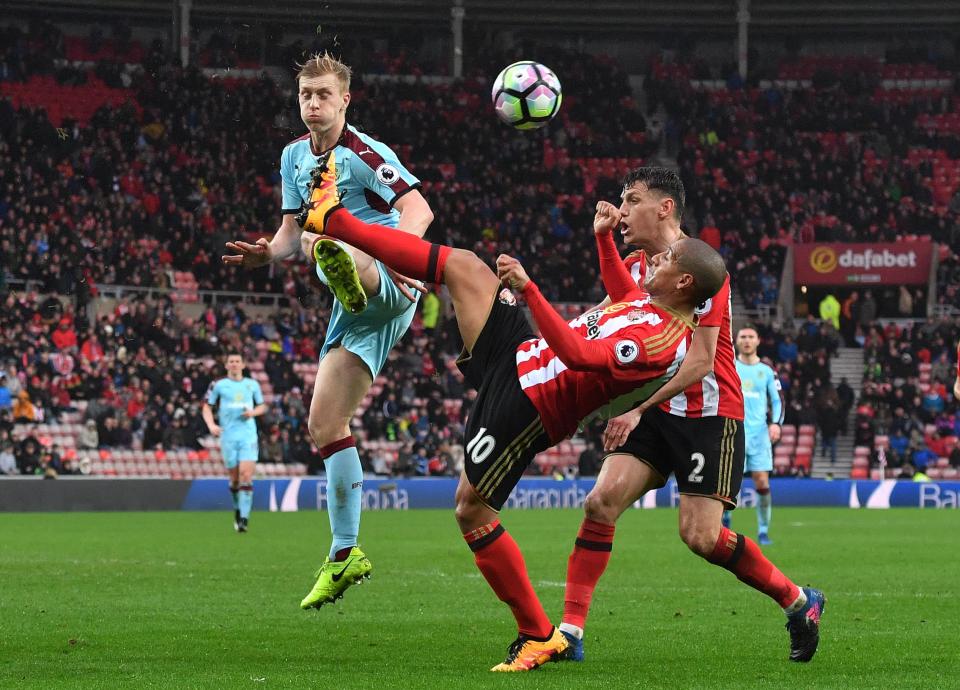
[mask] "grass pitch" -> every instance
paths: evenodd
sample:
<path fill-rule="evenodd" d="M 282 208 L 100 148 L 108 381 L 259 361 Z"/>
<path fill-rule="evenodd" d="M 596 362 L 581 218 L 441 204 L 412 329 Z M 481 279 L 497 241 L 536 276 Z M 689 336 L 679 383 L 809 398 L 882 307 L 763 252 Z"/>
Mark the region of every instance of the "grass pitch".
<path fill-rule="evenodd" d="M 959 688 L 960 626 L 957 513 L 947 510 L 775 509 L 768 556 L 798 583 L 822 587 L 828 598 L 819 653 L 809 665 L 789 663 L 784 617 L 771 601 L 689 553 L 677 537 L 675 510 L 629 511 L 620 522 L 611 563 L 596 595 L 587 629 L 585 663 L 551 664 L 530 674 L 492 674 L 487 670 L 502 659 L 515 634 L 513 619 L 480 577 L 448 511 L 374 512 L 363 515 L 362 544 L 374 564 L 374 577 L 333 606 L 305 613 L 297 607 L 330 540 L 326 515 L 317 513 L 253 514 L 249 534 L 234 534 L 230 514 L 214 513 L 0 514 L 0 687 L 269 688 L 273 687 L 374 688 L 771 688 Z M 566 562 L 582 513 L 580 511 L 506 511 L 502 520 L 524 550 L 530 574 L 549 614 L 560 620 Z M 734 527 L 754 536 L 756 514 L 746 509 L 736 514 Z"/>

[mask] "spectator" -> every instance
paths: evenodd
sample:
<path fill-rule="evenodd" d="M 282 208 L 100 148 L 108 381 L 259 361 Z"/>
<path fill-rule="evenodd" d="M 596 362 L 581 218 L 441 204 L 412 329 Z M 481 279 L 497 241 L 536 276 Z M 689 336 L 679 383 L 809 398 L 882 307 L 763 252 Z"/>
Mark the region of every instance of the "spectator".
<path fill-rule="evenodd" d="M 12 408 L 12 398 L 11 393 L 7 385 L 7 378 L 5 372 L 0 372 L 0 410 L 4 409 L 8 410 Z"/>
<path fill-rule="evenodd" d="M 15 422 L 28 423 L 35 423 L 40 421 L 40 414 L 38 409 L 31 401 L 29 393 L 25 390 L 22 390 L 12 407 L 12 413 Z"/>
<path fill-rule="evenodd" d="M 831 323 L 835 329 L 839 331 L 840 327 L 839 317 L 841 312 L 841 306 L 836 297 L 832 294 L 827 294 L 821 301 L 819 307 L 820 318 L 824 321 Z"/>
<path fill-rule="evenodd" d="M 899 287 L 898 308 L 898 314 L 904 318 L 908 318 L 912 316 L 914 307 L 913 304 L 913 298 L 909 290 L 906 286 L 902 285 Z"/>
<path fill-rule="evenodd" d="M 840 426 L 839 402 L 836 393 L 832 392 L 823 396 L 818 407 L 817 418 L 817 423 L 820 433 L 823 453 L 829 455 L 831 465 L 835 464 L 837 455 L 837 436 Z"/>
<path fill-rule="evenodd" d="M 779 344 L 777 349 L 778 361 L 782 363 L 793 363 L 797 361 L 798 351 L 797 345 L 788 333 Z"/>
<path fill-rule="evenodd" d="M 843 303 L 841 311 L 840 330 L 845 340 L 848 347 L 855 345 L 854 339 L 854 335 L 857 325 L 860 321 L 861 304 L 859 300 L 859 292 L 854 289 Z M 821 303 L 821 318 L 823 318 L 823 308 Z"/>
<path fill-rule="evenodd" d="M 424 297 L 422 301 L 421 308 L 423 327 L 428 331 L 433 331 L 436 327 L 439 319 L 440 311 L 440 300 L 436 293 L 437 288 L 433 287 Z"/>
<path fill-rule="evenodd" d="M 0 475 L 14 475 L 18 473 L 17 463 L 12 440 L 8 437 L 0 441 Z"/>
<path fill-rule="evenodd" d="M 30 475 L 36 474 L 39 470 L 40 466 L 41 447 L 36 438 L 30 435 L 21 440 L 19 451 L 16 455 L 17 465 L 21 474 Z"/>
<path fill-rule="evenodd" d="M 578 475 L 581 477 L 592 477 L 596 476 L 600 466 L 600 459 L 596 449 L 595 445 L 592 441 L 588 441 L 585 448 L 580 454 L 578 460 Z"/>
<path fill-rule="evenodd" d="M 412 467 L 415 476 L 429 476 L 429 458 L 427 455 L 425 447 L 419 444 L 415 446 L 413 454 L 409 462 Z"/>
<path fill-rule="evenodd" d="M 99 437 L 95 420 L 90 419 L 85 422 L 78 438 L 78 442 L 81 448 L 86 449 L 95 449 L 99 447 Z"/>
<path fill-rule="evenodd" d="M 877 305 L 874 299 L 872 291 L 867 290 L 862 301 L 860 308 L 858 321 L 861 328 L 865 329 L 870 327 L 876 319 L 877 315 Z"/>

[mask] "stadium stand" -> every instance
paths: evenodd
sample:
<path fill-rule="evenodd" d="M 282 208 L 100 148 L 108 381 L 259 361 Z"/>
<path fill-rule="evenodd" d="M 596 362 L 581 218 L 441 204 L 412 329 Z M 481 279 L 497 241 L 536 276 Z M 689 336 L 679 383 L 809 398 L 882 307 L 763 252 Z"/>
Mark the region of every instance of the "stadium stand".
<path fill-rule="evenodd" d="M 17 470 L 188 477 L 222 474 L 216 447 L 204 436 L 197 406 L 223 347 L 241 346 L 272 407 L 261 429 L 263 474 L 297 475 L 319 469 L 303 423 L 329 302 L 301 265 L 248 273 L 227 270 L 218 260 L 224 240 L 270 233 L 278 220 L 278 152 L 299 130 L 285 106 L 289 94 L 266 78 L 215 78 L 168 65 L 161 45 L 145 45 L 126 34 L 78 37 L 41 22 L 26 32 L 13 26 L 0 32 L 0 279 L 28 288 L 4 296 L 0 361 L 10 363 L 0 385 L 0 451 L 14 446 Z M 368 56 L 354 84 L 351 120 L 397 147 L 419 177 L 437 218 L 430 233 L 435 240 L 471 248 L 490 261 L 502 250 L 520 256 L 549 299 L 566 302 L 568 318 L 604 297 L 596 279 L 589 225 L 595 198 L 616 198 L 624 171 L 672 151 L 689 192 L 685 228 L 716 244 L 727 260 L 738 292 L 735 313 L 763 314 L 777 304 L 785 251 L 793 242 L 906 240 L 923 235 L 941 243 L 936 296 L 940 313 L 960 308 L 960 190 L 960 124 L 952 72 L 910 56 L 905 62 L 817 56 L 783 62 L 764 83 L 718 83 L 701 64 L 653 60 L 644 82 L 645 112 L 633 97 L 625 71 L 608 59 L 551 48 L 546 57 L 567 86 L 563 112 L 550 130 L 517 137 L 483 109 L 487 78 L 509 57 L 492 55 L 462 82 L 398 78 L 422 71 L 408 54 Z M 777 474 L 809 475 L 826 420 L 854 415 L 853 428 L 836 431 L 857 436 L 852 476 L 868 476 L 883 456 L 888 476 L 925 458 L 929 476 L 953 477 L 959 465 L 957 408 L 949 393 L 950 346 L 960 334 L 949 316 L 912 326 L 904 334 L 881 324 L 854 324 L 850 338 L 811 315 L 805 322 L 760 322 L 761 355 L 776 366 L 783 382 L 787 417 L 774 462 Z M 381 474 L 458 473 L 462 458 L 459 436 L 470 399 L 453 364 L 459 346 L 450 318 L 428 330 L 419 319 L 355 419 L 367 470 Z M 855 403 L 831 383 L 831 359 L 841 345 L 863 346 L 865 368 L 861 399 Z M 545 474 L 570 471 L 597 440 L 595 428 L 539 457 L 534 468 Z M 214 35 L 201 53 L 202 66 L 258 67 L 243 46 Z M 923 291 L 910 297 L 909 317 L 925 313 Z M 646 124 L 651 116 L 665 123 L 656 134 Z"/>

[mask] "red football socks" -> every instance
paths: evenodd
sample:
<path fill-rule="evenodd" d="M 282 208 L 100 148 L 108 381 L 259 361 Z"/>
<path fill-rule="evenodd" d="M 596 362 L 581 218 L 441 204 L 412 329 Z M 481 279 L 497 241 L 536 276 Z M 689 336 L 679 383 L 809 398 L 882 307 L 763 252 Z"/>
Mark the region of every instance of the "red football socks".
<path fill-rule="evenodd" d="M 530 582 L 521 551 L 513 539 L 500 524 L 498 519 L 463 536 L 474 555 L 476 564 L 497 596 L 511 608 L 520 633 L 542 639 L 548 638 L 553 633 L 553 626 L 546 614 Z"/>
<path fill-rule="evenodd" d="M 787 608 L 796 600 L 800 593 L 799 588 L 765 557 L 756 543 L 744 536 L 722 527 L 712 554 L 707 560 L 732 572 L 741 581 L 774 599 L 783 608 Z"/>
<path fill-rule="evenodd" d="M 434 283 L 442 283 L 444 266 L 452 248 L 448 246 L 430 243 L 414 235 L 380 225 L 364 223 L 342 208 L 334 211 L 327 217 L 324 233 L 332 238 L 341 240 L 372 256 L 396 271 L 411 278 Z"/>
<path fill-rule="evenodd" d="M 568 560 L 568 564 L 563 617 L 562 621 L 580 628 L 584 627 L 594 590 L 608 563 L 611 555 L 615 526 L 601 523 L 585 518 L 578 533 L 574 548 Z"/>

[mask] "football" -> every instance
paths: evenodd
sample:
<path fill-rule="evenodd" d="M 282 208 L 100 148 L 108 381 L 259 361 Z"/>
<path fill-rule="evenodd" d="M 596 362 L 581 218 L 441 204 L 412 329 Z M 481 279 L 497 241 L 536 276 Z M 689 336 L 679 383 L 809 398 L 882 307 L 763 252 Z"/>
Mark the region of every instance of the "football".
<path fill-rule="evenodd" d="M 530 61 L 521 61 L 512 64 L 503 69 L 497 77 L 492 87 L 492 98 L 495 111 L 500 120 L 516 129 L 527 130 L 542 127 L 556 115 L 560 108 L 562 100 L 561 84 L 553 71 L 541 64 Z"/>

